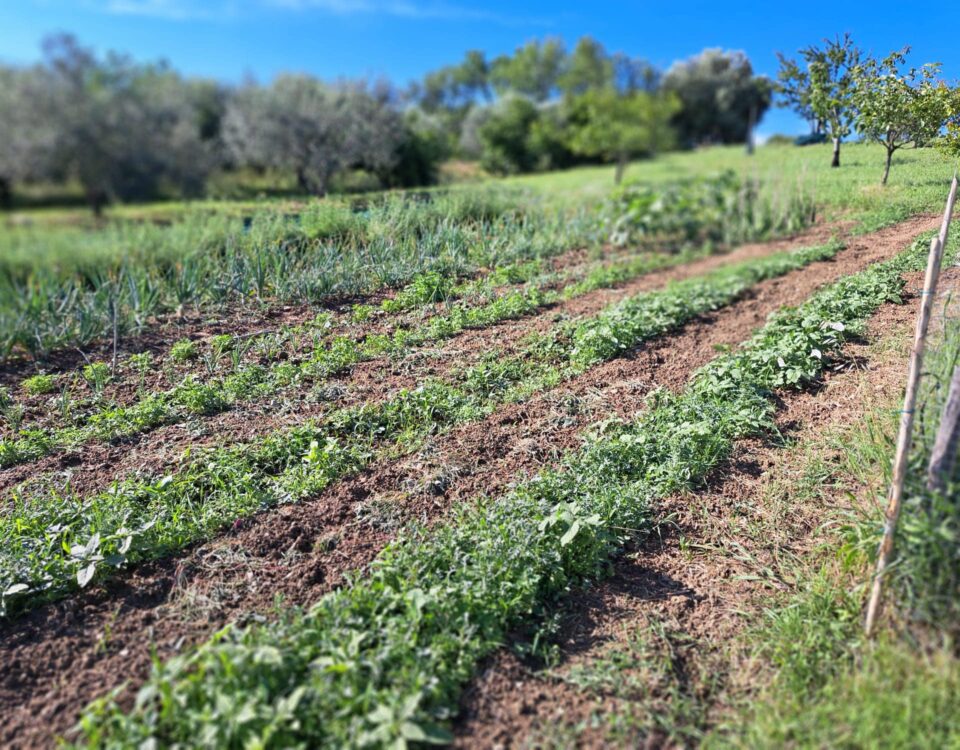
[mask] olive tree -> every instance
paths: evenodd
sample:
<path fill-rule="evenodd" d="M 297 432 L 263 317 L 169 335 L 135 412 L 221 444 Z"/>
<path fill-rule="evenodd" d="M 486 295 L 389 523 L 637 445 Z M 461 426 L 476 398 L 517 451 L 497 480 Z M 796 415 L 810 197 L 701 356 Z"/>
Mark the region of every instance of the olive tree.
<path fill-rule="evenodd" d="M 663 77 L 662 88 L 666 91 L 675 94 L 681 105 L 674 119 L 680 140 L 689 145 L 704 143 L 743 143 L 748 140 L 753 124 L 759 120 L 770 104 L 770 86 L 766 79 L 754 75 L 751 63 L 743 52 L 725 52 L 719 49 L 708 49 L 693 58 L 675 63 Z"/>
<path fill-rule="evenodd" d="M 778 77 L 781 91 L 801 116 L 810 121 L 816 122 L 833 142 L 832 167 L 840 167 L 840 150 L 842 139 L 851 134 L 856 115 L 856 94 L 858 75 L 863 56 L 848 33 L 833 40 L 825 40 L 822 48 L 815 45 L 799 50 L 806 67 L 806 71 L 797 62 L 780 55 L 781 68 Z"/>
<path fill-rule="evenodd" d="M 0 67 L 0 207 L 9 207 L 12 202 L 14 185 L 18 182 L 42 178 L 50 173 L 49 156 L 56 139 L 56 134 L 51 121 L 46 118 L 38 105 L 43 88 L 43 71 L 37 68 L 21 69 L 10 67 Z"/>
<path fill-rule="evenodd" d="M 326 193 L 334 176 L 348 168 L 362 167 L 378 173 L 394 165 L 405 132 L 402 117 L 389 103 L 389 94 L 383 90 L 370 90 L 361 82 L 330 85 L 306 75 L 282 75 L 269 86 L 248 85 L 239 90 L 228 104 L 223 124 L 223 136 L 227 148 L 237 163 L 292 170 L 302 190 L 319 195 Z"/>
<path fill-rule="evenodd" d="M 868 61 L 860 67 L 855 95 L 856 111 L 856 129 L 864 136 L 882 145 L 885 149 L 885 165 L 881 182 L 885 185 L 888 179 L 893 155 L 897 150 L 910 143 L 925 143 L 935 138 L 949 119 L 951 102 L 949 88 L 937 80 L 940 64 L 928 64 L 919 68 L 902 69 L 909 47 L 889 55 L 880 62 Z"/>
<path fill-rule="evenodd" d="M 212 164 L 209 148 L 201 139 L 198 115 L 190 103 L 183 80 L 164 64 L 137 65 L 127 56 L 111 53 L 101 60 L 70 36 L 55 36 L 44 41 L 45 57 L 37 87 L 35 106 L 55 133 L 46 162 L 48 176 L 75 179 L 82 185 L 89 205 L 98 214 L 110 200 L 143 200 L 155 197 L 163 184 L 174 184 L 185 194 L 198 193 Z"/>

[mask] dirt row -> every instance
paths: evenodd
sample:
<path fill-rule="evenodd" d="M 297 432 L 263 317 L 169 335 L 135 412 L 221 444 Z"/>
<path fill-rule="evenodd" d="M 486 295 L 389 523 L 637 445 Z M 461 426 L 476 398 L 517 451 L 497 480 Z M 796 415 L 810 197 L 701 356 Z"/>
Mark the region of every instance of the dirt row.
<path fill-rule="evenodd" d="M 771 676 L 751 660 L 750 644 L 736 641 L 748 623 L 757 622 L 764 609 L 795 584 L 780 577 L 781 563 L 812 552 L 824 523 L 837 509 L 850 506 L 843 487 L 836 487 L 833 496 L 813 495 L 805 505 L 780 506 L 776 500 L 778 481 L 796 485 L 803 455 L 784 455 L 783 441 L 754 439 L 741 442 L 730 460 L 702 492 L 669 498 L 657 512 L 671 521 L 636 550 L 616 562 L 613 575 L 591 588 L 575 592 L 562 606 L 559 661 L 547 670 L 505 648 L 492 657 L 463 695 L 456 731 L 456 747 L 513 748 L 545 746 L 608 747 L 685 747 L 724 718 L 729 720 L 746 695 L 754 694 Z M 826 464 L 839 452 L 822 445 L 823 438 L 862 422 L 865 414 L 900 397 L 906 375 L 905 364 L 919 297 L 912 292 L 902 305 L 886 305 L 870 320 L 866 339 L 846 346 L 841 369 L 829 371 L 816 391 L 787 393 L 778 405 L 777 425 L 782 437 L 796 444 L 817 445 Z M 960 272 L 953 267 L 940 278 L 947 284 L 960 282 Z M 912 275 L 908 287 L 918 288 L 923 275 Z M 616 663 L 615 676 L 603 670 Z M 886 347 L 870 346 L 882 338 Z"/>
<path fill-rule="evenodd" d="M 791 239 L 742 246 L 726 254 L 708 257 L 682 266 L 655 271 L 618 286 L 603 289 L 547 306 L 533 315 L 484 328 L 467 330 L 447 341 L 413 350 L 410 354 L 392 361 L 383 357 L 358 364 L 345 373 L 325 380 L 321 392 L 306 398 L 304 392 L 292 389 L 262 400 L 241 403 L 224 412 L 208 417 L 195 417 L 114 443 L 94 442 L 43 457 L 37 461 L 0 470 L 0 497 L 24 481 L 51 482 L 61 492 L 68 481 L 71 491 L 84 495 L 109 486 L 114 480 L 134 473 L 161 476 L 175 469 L 186 447 L 229 445 L 318 418 L 333 408 L 383 401 L 402 388 L 413 388 L 429 377 L 445 377 L 469 367 L 491 351 L 513 352 L 528 333 L 547 331 L 562 317 L 592 316 L 617 300 L 663 286 L 667 282 L 704 274 L 729 263 L 745 261 L 786 249 L 824 243 L 839 230 L 837 225 L 821 224 Z"/>
<path fill-rule="evenodd" d="M 69 729 L 86 702 L 129 679 L 134 687 L 149 671 L 151 643 L 163 659 L 202 639 L 227 622 L 270 611 L 280 595 L 285 605 L 306 605 L 337 585 L 345 572 L 364 567 L 393 536 L 398 525 L 416 517 L 429 523 L 442 517 L 448 507 L 483 494 L 497 494 L 518 479 L 554 462 L 563 452 L 576 446 L 583 427 L 614 414 L 629 417 L 643 407 L 644 399 L 655 386 L 682 387 L 692 371 L 714 357 L 718 348 L 738 343 L 780 306 L 802 302 L 816 288 L 902 250 L 920 233 L 936 226 L 935 218 L 921 217 L 864 237 L 852 238 L 838 258 L 759 284 L 748 298 L 692 323 L 673 336 L 660 339 L 523 404 L 508 405 L 480 423 L 464 425 L 434 438 L 414 456 L 378 462 L 356 477 L 340 482 L 312 500 L 266 512 L 234 527 L 222 537 L 185 553 L 181 558 L 141 566 L 118 579 L 66 601 L 41 608 L 0 629 L 0 655 L 7 667 L 0 678 L 0 711 L 9 719 L 0 729 L 0 745 L 15 747 L 49 746 L 52 737 Z M 620 291 L 603 291 L 610 301 Z"/>

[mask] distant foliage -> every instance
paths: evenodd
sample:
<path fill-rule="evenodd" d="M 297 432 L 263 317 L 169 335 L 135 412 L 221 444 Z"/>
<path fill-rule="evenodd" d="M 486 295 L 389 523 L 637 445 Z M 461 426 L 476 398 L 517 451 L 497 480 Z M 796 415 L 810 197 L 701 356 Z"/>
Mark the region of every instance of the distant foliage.
<path fill-rule="evenodd" d="M 743 52 L 725 52 L 719 49 L 709 49 L 690 59 L 676 63 L 669 69 L 663 79 L 663 89 L 677 97 L 681 105 L 674 119 L 680 140 L 687 145 L 707 143 L 742 143 L 747 140 L 752 124 L 758 122 L 771 103 L 773 83 L 766 78 L 755 76 L 750 61 Z"/>
<path fill-rule="evenodd" d="M 607 209 L 606 222 L 611 243 L 618 245 L 655 245 L 660 248 L 677 250 L 705 243 L 727 244 L 763 238 L 801 229 L 813 219 L 813 200 L 802 191 L 792 190 L 785 194 L 742 180 L 730 171 L 716 176 L 692 179 L 654 187 L 640 183 L 627 185 L 616 193 Z"/>

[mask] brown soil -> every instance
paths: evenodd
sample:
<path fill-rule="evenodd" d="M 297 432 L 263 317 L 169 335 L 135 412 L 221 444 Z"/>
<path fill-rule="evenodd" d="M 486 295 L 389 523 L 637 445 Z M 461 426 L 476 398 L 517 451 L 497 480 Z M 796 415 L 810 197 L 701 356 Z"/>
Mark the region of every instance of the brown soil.
<path fill-rule="evenodd" d="M 750 439 L 739 444 L 732 458 L 701 493 L 670 498 L 657 513 L 671 521 L 637 550 L 616 562 L 612 576 L 589 589 L 576 592 L 562 605 L 559 665 L 544 671 L 506 648 L 492 657 L 462 697 L 456 745 L 460 747 L 505 748 L 549 746 L 604 747 L 688 747 L 727 710 L 728 694 L 759 678 L 747 648 L 732 647 L 748 622 L 756 622 L 773 593 L 791 590 L 793 582 L 780 576 L 781 562 L 812 551 L 827 515 L 848 504 L 840 487 L 833 496 L 814 495 L 802 506 L 783 507 L 774 501 L 779 483 L 796 484 L 803 456 L 785 454 L 780 444 Z M 841 368 L 828 373 L 817 391 L 787 394 L 779 406 L 777 422 L 780 432 L 799 444 L 816 445 L 827 464 L 840 452 L 821 444 L 823 437 L 860 423 L 867 413 L 900 397 L 918 297 L 911 293 L 904 306 L 885 305 L 870 321 L 867 339 L 847 346 Z M 943 274 L 946 286 L 960 281 L 960 273 L 954 267 Z M 618 665 L 613 677 L 601 669 L 612 660 Z M 891 345 L 877 351 L 869 346 L 880 338 Z M 909 280 L 914 290 L 922 280 L 919 274 Z M 592 685 L 583 676 L 595 676 Z"/>
<path fill-rule="evenodd" d="M 786 249 L 826 242 L 838 229 L 838 225 L 820 225 L 794 238 L 742 246 L 727 254 L 708 257 L 683 266 L 652 272 L 617 287 L 597 290 L 574 299 L 550 305 L 534 315 L 480 329 L 467 330 L 452 339 L 431 347 L 423 347 L 394 362 L 382 358 L 358 364 L 345 374 L 328 379 L 325 383 L 340 388 L 335 406 L 380 402 L 402 388 L 414 388 L 427 377 L 441 377 L 470 366 L 492 350 L 511 351 L 532 331 L 545 331 L 554 325 L 559 316 L 589 316 L 618 300 L 678 280 L 709 272 L 725 264 L 747 260 Z M 69 480 L 71 491 L 81 494 L 92 493 L 131 473 L 161 475 L 173 471 L 185 449 L 216 444 L 234 444 L 282 427 L 290 427 L 325 413 L 330 405 L 304 399 L 292 389 L 258 401 L 239 403 L 229 410 L 207 418 L 196 417 L 110 444 L 97 441 L 66 451 L 53 453 L 36 461 L 0 470 L 0 496 L 25 481 L 51 481 L 60 488 Z M 35 412 L 51 412 L 45 401 L 35 400 Z M 125 386 L 129 402 L 138 387 L 130 381 Z"/>
<path fill-rule="evenodd" d="M 552 462 L 560 453 L 578 444 L 582 428 L 611 414 L 630 415 L 642 408 L 645 396 L 654 386 L 682 386 L 693 370 L 715 356 L 717 346 L 736 344 L 780 305 L 800 303 L 817 287 L 901 251 L 917 234 L 936 225 L 935 219 L 922 217 L 865 237 L 852 239 L 835 261 L 820 263 L 759 285 L 748 298 L 691 324 L 673 336 L 654 341 L 622 359 L 600 366 L 551 392 L 503 408 L 481 423 L 465 425 L 432 439 L 417 455 L 399 460 L 383 459 L 359 475 L 336 484 L 310 501 L 266 512 L 235 526 L 218 539 L 184 553 L 181 558 L 141 566 L 107 584 L 38 610 L 0 628 L 0 657 L 7 667 L 0 678 L 0 709 L 8 719 L 0 729 L 0 744 L 12 747 L 49 746 L 52 737 L 67 730 L 87 701 L 129 679 L 135 685 L 149 671 L 151 644 L 163 659 L 202 639 L 227 622 L 258 612 L 269 613 L 279 595 L 286 605 L 306 605 L 338 584 L 345 572 L 364 567 L 391 537 L 397 525 L 415 517 L 428 521 L 439 519 L 452 503 L 467 501 L 481 493 L 496 494 L 511 482 Z M 610 302 L 619 293 L 604 291 Z"/>

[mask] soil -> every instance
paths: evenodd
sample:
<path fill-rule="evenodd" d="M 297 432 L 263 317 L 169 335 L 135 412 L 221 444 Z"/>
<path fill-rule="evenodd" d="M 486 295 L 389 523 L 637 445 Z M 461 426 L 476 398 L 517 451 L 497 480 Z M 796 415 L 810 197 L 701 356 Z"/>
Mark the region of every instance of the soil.
<path fill-rule="evenodd" d="M 149 671 L 152 647 L 162 660 L 205 638 L 226 623 L 273 611 L 279 596 L 285 606 L 306 606 L 342 582 L 344 574 L 367 565 L 402 523 L 415 518 L 434 523 L 455 503 L 467 502 L 481 494 L 498 494 L 513 482 L 554 462 L 563 452 L 578 445 L 584 427 L 614 414 L 626 417 L 643 408 L 645 397 L 654 387 L 680 387 L 694 370 L 715 356 L 717 348 L 738 343 L 781 305 L 799 303 L 818 287 L 901 251 L 921 232 L 936 226 L 936 218 L 920 217 L 870 235 L 851 239 L 834 261 L 823 262 L 760 284 L 743 300 L 693 322 L 675 334 L 657 340 L 524 403 L 505 406 L 482 422 L 464 425 L 433 437 L 413 456 L 382 459 L 357 476 L 345 479 L 309 501 L 268 511 L 233 526 L 220 537 L 167 560 L 141 565 L 109 582 L 0 625 L 0 658 L 6 666 L 0 678 L 0 711 L 8 719 L 0 728 L 0 745 L 7 747 L 45 747 L 74 724 L 80 710 L 92 699 L 128 681 L 126 698 Z M 647 277 L 617 290 L 606 290 L 571 301 L 577 315 L 687 272 L 681 268 Z M 494 742 L 486 727 L 482 681 L 470 690 L 461 737 Z M 464 353 L 500 342 L 507 330 L 529 331 L 530 319 L 498 326 L 496 332 L 470 332 L 459 339 L 457 349 Z M 715 572 L 687 572 L 677 556 L 663 572 L 692 590 L 707 583 Z M 248 418 L 238 432 L 250 435 L 265 429 L 261 421 Z M 771 252 L 769 245 L 741 249 L 743 255 Z M 734 256 L 710 259 L 700 264 L 729 263 Z M 765 448 L 749 445 L 743 461 Z M 286 423 L 300 415 L 293 412 L 276 417 Z M 136 463 L 150 461 L 147 453 L 138 453 Z M 117 466 L 111 465 L 105 473 L 115 477 Z"/>
<path fill-rule="evenodd" d="M 791 590 L 793 582 L 778 577 L 778 560 L 812 553 L 824 521 L 834 509 L 851 504 L 842 489 L 812 497 L 807 504 L 782 509 L 770 501 L 778 482 L 796 482 L 799 456 L 784 455 L 782 441 L 746 440 L 700 493 L 669 498 L 657 513 L 671 521 L 636 550 L 615 562 L 612 576 L 591 588 L 575 592 L 562 605 L 558 664 L 547 670 L 505 647 L 491 658 L 463 695 L 456 730 L 456 747 L 511 748 L 548 746 L 607 747 L 687 747 L 726 714 L 730 692 L 748 690 L 758 677 L 747 645 L 736 641 L 748 623 L 756 622 L 773 593 Z M 823 438 L 859 422 L 878 405 L 894 402 L 901 395 L 919 295 L 914 290 L 901 305 L 885 305 L 869 322 L 867 339 L 847 345 L 842 368 L 828 373 L 816 391 L 787 393 L 779 405 L 776 423 L 782 436 L 795 443 L 816 445 L 828 464 L 840 454 L 836 448 L 820 447 Z M 584 678 L 612 659 L 619 659 L 615 677 L 585 686 Z M 648 649 L 659 649 L 667 654 L 659 670 L 651 670 Z M 954 267 L 943 274 L 944 287 L 960 282 L 960 272 Z M 923 280 L 920 274 L 908 278 L 908 288 L 917 289 Z M 882 339 L 890 346 L 872 349 L 870 344 Z M 624 653 L 644 656 L 624 662 Z M 757 532 L 775 526 L 781 533 Z M 638 648 L 637 639 L 654 645 Z"/>
<path fill-rule="evenodd" d="M 346 373 L 327 379 L 323 384 L 337 388 L 336 406 L 381 402 L 402 388 L 414 388 L 427 377 L 442 377 L 470 366 L 494 349 L 510 353 L 532 331 L 544 331 L 555 325 L 557 318 L 592 315 L 620 299 L 679 280 L 706 273 L 728 263 L 744 261 L 786 249 L 823 243 L 839 230 L 839 226 L 823 224 L 791 239 L 745 245 L 726 254 L 708 257 L 682 266 L 653 272 L 616 287 L 597 290 L 574 299 L 549 305 L 533 315 L 480 329 L 467 330 L 449 340 L 433 346 L 423 347 L 396 361 L 380 358 L 356 365 Z M 109 486 L 115 479 L 135 473 L 161 476 L 173 469 L 188 446 L 193 450 L 201 446 L 232 444 L 283 427 L 291 427 L 325 413 L 331 404 L 303 399 L 299 392 L 284 391 L 266 399 L 236 404 L 232 409 L 206 418 L 197 417 L 110 443 L 96 441 L 63 451 L 56 451 L 35 461 L 0 470 L 0 497 L 24 481 L 50 481 L 61 491 L 68 482 L 71 492 L 87 494 Z M 28 404 L 36 414 L 51 413 L 47 397 L 39 397 Z M 126 381 L 123 392 L 120 403 L 130 403 L 139 385 Z M 154 388 L 168 389 L 164 374 L 156 374 Z M 565 254 L 556 263 L 581 261 L 580 256 Z M 185 368 L 178 368 L 177 377 L 183 376 Z"/>

